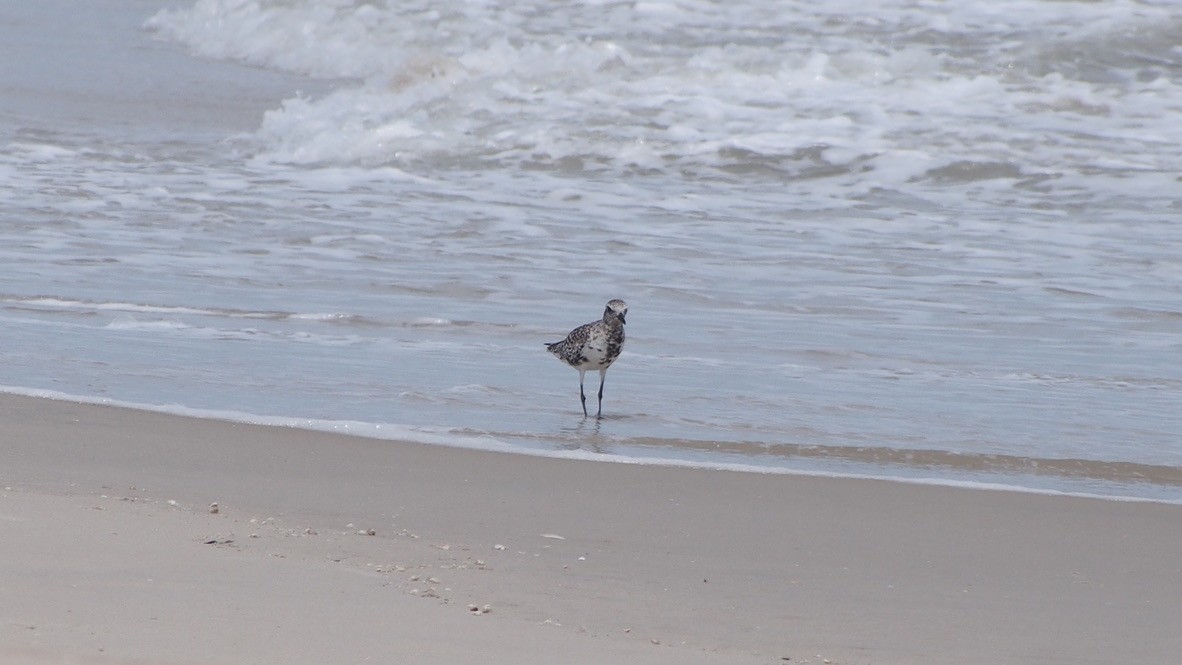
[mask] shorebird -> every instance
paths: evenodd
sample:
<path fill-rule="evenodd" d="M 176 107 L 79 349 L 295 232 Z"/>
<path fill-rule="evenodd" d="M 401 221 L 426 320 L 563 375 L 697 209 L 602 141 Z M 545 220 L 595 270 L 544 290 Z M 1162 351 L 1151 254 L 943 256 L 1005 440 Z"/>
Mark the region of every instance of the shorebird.
<path fill-rule="evenodd" d="M 547 349 L 558 358 L 579 372 L 580 382 L 580 397 L 585 417 L 587 417 L 586 401 L 583 385 L 585 372 L 592 369 L 600 371 L 600 384 L 598 393 L 599 409 L 596 418 L 601 418 L 602 408 L 603 387 L 607 369 L 618 358 L 625 339 L 624 323 L 628 308 L 624 300 L 614 299 L 607 303 L 601 320 L 589 323 L 575 328 L 562 341 L 546 344 Z"/>

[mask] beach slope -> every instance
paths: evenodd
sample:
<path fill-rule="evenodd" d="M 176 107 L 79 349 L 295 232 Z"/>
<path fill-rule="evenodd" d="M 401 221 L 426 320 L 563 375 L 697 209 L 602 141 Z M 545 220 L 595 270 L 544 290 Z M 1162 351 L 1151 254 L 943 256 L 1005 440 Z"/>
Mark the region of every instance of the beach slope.
<path fill-rule="evenodd" d="M 1173 662 L 1182 651 L 1182 506 L 964 489 L 863 480 L 753 474 L 535 458 L 196 419 L 110 407 L 0 395 L 0 571 L 0 663 L 266 663 L 457 662 L 475 658 L 484 663 L 810 663 L 938 664 Z"/>

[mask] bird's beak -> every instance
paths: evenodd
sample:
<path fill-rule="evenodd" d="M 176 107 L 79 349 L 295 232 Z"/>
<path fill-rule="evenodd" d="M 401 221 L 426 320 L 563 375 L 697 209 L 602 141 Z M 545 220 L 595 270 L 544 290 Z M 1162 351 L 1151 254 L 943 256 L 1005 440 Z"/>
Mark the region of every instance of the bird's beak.
<path fill-rule="evenodd" d="M 625 319 L 626 313 L 621 313 L 617 315 L 621 323 L 626 323 Z"/>

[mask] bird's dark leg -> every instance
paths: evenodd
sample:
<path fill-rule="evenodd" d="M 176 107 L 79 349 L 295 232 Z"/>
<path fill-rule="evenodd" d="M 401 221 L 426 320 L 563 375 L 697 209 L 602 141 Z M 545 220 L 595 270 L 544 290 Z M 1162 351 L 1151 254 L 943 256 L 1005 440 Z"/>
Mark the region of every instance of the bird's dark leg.
<path fill-rule="evenodd" d="M 580 397 L 582 405 L 585 419 L 588 416 L 585 403 L 586 401 L 583 385 L 584 383 L 584 371 L 580 369 Z"/>
<path fill-rule="evenodd" d="M 597 418 L 601 418 L 602 412 L 602 406 L 603 388 L 606 374 L 606 370 L 600 370 L 601 380 L 599 389 L 598 394 L 598 407 Z"/>

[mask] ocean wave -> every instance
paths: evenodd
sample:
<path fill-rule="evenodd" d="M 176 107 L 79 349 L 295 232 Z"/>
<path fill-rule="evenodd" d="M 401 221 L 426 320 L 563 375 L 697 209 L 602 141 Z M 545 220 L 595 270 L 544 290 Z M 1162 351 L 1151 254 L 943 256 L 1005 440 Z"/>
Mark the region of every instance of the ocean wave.
<path fill-rule="evenodd" d="M 1151 60 L 1137 36 L 1166 45 L 1181 25 L 1165 7 L 1125 2 L 1085 5 L 1010 1 L 1009 12 L 962 4 L 941 6 L 898 0 L 877 7 L 867 20 L 850 20 L 867 12 L 850 4 L 781 6 L 773 13 L 756 1 L 711 5 L 695 2 L 575 5 L 551 12 L 523 3 L 409 3 L 201 0 L 190 9 L 162 10 L 145 27 L 209 57 L 237 59 L 266 67 L 349 80 L 322 98 L 294 97 L 266 115 L 257 134 L 260 162 L 318 166 L 343 165 L 477 169 L 508 167 L 576 174 L 601 173 L 801 182 L 820 180 L 895 188 L 919 181 L 933 187 L 971 186 L 1003 179 L 1017 187 L 1097 185 L 1090 177 L 1104 154 L 1156 155 L 1140 167 L 1175 172 L 1182 168 L 1182 153 L 1157 140 L 1178 135 L 1167 119 L 1182 100 L 1182 62 L 1170 55 Z M 1107 75 L 1099 77 L 1069 64 L 1099 57 L 1105 46 L 1120 56 L 1102 59 Z"/>
<path fill-rule="evenodd" d="M 98 312 L 136 314 L 150 314 L 176 316 L 192 316 L 231 319 L 251 319 L 275 321 L 290 320 L 300 320 L 334 324 L 355 325 L 375 324 L 375 322 L 362 316 L 344 313 L 295 312 L 275 310 L 259 311 L 217 307 L 203 308 L 114 301 L 96 301 L 65 298 L 54 296 L 24 296 L 9 295 L 0 297 L 0 307 L 17 310 L 90 314 Z"/>

